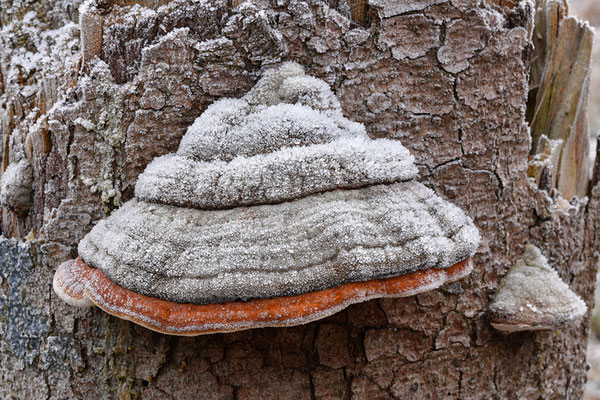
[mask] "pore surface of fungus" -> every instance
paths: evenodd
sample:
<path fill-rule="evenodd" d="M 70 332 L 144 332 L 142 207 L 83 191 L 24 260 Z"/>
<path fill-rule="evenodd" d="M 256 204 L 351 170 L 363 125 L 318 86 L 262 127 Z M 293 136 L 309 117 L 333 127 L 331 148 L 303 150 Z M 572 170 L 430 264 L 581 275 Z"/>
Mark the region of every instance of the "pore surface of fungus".
<path fill-rule="evenodd" d="M 582 316 L 588 310 L 585 302 L 562 281 L 558 274 L 549 264 L 538 248 L 531 244 L 527 244 L 523 255 L 515 264 L 501 282 L 493 302 L 489 305 L 488 312 L 489 321 L 494 328 L 506 332 L 550 329 Z"/>
<path fill-rule="evenodd" d="M 397 141 L 369 138 L 363 126 L 344 117 L 338 100 L 325 82 L 306 75 L 298 64 L 287 63 L 267 72 L 251 91 L 239 99 L 223 99 L 210 106 L 189 128 L 176 153 L 156 158 L 138 179 L 134 199 L 97 224 L 79 244 L 80 259 L 61 264 L 54 278 L 54 289 L 65 301 L 78 306 L 97 305 L 110 313 L 162 332 L 186 335 L 247 329 L 256 327 L 294 325 L 322 318 L 355 303 L 377 297 L 406 296 L 429 290 L 469 274 L 472 265 L 466 260 L 476 252 L 480 235 L 468 216 L 415 180 L 417 172 L 412 155 Z"/>

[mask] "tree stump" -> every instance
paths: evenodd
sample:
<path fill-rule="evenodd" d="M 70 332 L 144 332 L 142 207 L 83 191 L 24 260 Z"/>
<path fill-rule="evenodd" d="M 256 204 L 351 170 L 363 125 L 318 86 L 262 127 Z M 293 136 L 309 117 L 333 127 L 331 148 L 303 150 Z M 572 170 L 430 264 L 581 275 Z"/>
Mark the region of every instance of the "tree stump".
<path fill-rule="evenodd" d="M 33 186 L 27 209 L 2 205 L 0 255 L 0 398 L 286 399 L 546 399 L 581 398 L 585 381 L 588 318 L 555 330 L 501 334 L 489 326 L 485 311 L 500 281 L 530 242 L 539 247 L 565 282 L 591 306 L 594 291 L 600 227 L 600 190 L 596 176 L 585 175 L 585 195 L 563 198 L 555 187 L 542 185 L 527 176 L 532 138 L 526 118 L 533 51 L 532 33 L 536 6 L 530 2 L 457 0 L 350 0 L 205 1 L 95 0 L 78 9 L 80 0 L 66 6 L 63 0 L 23 3 L 0 0 L 0 102 L 1 170 L 24 159 L 30 161 Z M 365 124 L 370 137 L 398 139 L 413 153 L 420 169 L 420 181 L 467 212 L 481 231 L 482 243 L 474 259 L 474 270 L 468 278 L 432 292 L 407 298 L 375 300 L 353 306 L 327 319 L 291 328 L 270 328 L 186 338 L 161 335 L 94 309 L 79 310 L 62 303 L 52 291 L 52 275 L 60 263 L 75 256 L 77 243 L 97 222 L 132 197 L 137 177 L 154 157 L 175 151 L 186 129 L 215 99 L 242 96 L 256 83 L 264 69 L 285 61 L 297 61 L 309 74 L 327 81 L 339 98 L 346 118 Z M 572 124 L 583 124 L 579 113 Z"/>

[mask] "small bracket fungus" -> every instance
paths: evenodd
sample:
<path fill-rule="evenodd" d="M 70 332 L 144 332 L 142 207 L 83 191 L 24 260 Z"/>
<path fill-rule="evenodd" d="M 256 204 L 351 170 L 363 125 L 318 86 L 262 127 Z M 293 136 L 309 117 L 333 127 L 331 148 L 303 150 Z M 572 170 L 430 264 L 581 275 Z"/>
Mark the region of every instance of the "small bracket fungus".
<path fill-rule="evenodd" d="M 501 282 L 494 300 L 488 307 L 488 317 L 492 327 L 505 332 L 551 329 L 584 315 L 587 309 L 585 302 L 576 294 L 560 278 L 558 274 L 549 264 L 538 248 L 531 244 L 527 244 L 523 255 L 515 264 Z"/>
<path fill-rule="evenodd" d="M 438 287 L 445 282 L 459 279 L 471 273 L 470 257 L 475 253 L 480 239 L 478 230 L 464 213 L 415 180 L 417 172 L 412 155 L 397 141 L 368 138 L 364 126 L 343 117 L 339 101 L 325 82 L 306 75 L 299 64 L 287 63 L 269 71 L 242 99 L 223 99 L 210 106 L 189 128 L 176 153 L 156 158 L 138 179 L 134 198 L 97 225 L 79 244 L 79 259 L 63 263 L 55 274 L 54 289 L 67 303 L 78 306 L 96 305 L 114 315 L 167 334 L 194 335 L 271 326 L 287 326 L 305 323 L 333 314 L 351 304 L 378 297 L 408 296 Z"/>
<path fill-rule="evenodd" d="M 31 204 L 33 179 L 33 169 L 31 163 L 26 159 L 22 159 L 21 161 L 10 163 L 0 178 L 0 204 L 4 205 L 22 214 L 26 213 Z"/>

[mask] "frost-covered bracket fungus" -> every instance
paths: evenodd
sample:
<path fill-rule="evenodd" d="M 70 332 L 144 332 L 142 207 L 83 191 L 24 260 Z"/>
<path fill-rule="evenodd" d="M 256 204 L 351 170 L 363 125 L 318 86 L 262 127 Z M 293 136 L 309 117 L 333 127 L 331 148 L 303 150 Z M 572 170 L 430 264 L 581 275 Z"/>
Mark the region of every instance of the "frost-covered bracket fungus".
<path fill-rule="evenodd" d="M 368 138 L 364 126 L 346 119 L 334 94 L 324 81 L 306 75 L 298 64 L 286 63 L 265 73 L 256 86 L 240 99 L 223 99 L 210 106 L 189 128 L 176 153 L 156 158 L 138 179 L 134 199 L 97 224 L 79 244 L 80 258 L 61 264 L 54 277 L 54 291 L 69 304 L 82 307 L 96 305 L 107 312 L 165 334 L 194 335 L 271 326 L 299 325 L 328 316 L 352 304 L 379 297 L 407 296 L 427 291 L 471 273 L 470 257 L 476 252 L 480 237 L 470 218 L 414 179 L 417 173 L 411 154 L 397 141 Z"/>
<path fill-rule="evenodd" d="M 501 282 L 494 300 L 488 307 L 488 317 L 492 327 L 505 332 L 551 329 L 583 316 L 587 309 L 585 302 L 562 281 L 558 274 L 549 264 L 538 248 L 531 244 L 527 244 L 523 255 L 515 264 Z"/>

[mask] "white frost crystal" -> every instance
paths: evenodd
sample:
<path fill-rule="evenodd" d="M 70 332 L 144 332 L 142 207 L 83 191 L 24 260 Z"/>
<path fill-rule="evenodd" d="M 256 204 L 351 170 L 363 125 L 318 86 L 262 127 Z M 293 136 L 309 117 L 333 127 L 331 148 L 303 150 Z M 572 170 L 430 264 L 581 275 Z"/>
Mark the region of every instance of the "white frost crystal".
<path fill-rule="evenodd" d="M 479 243 L 479 233 L 468 216 L 414 180 L 417 170 L 409 153 L 398 141 L 369 139 L 363 126 L 344 117 L 338 100 L 325 82 L 306 75 L 298 64 L 286 63 L 270 71 L 242 99 L 223 99 L 210 106 L 188 130 L 177 153 L 156 158 L 139 178 L 136 188 L 136 197 L 97 225 L 79 244 L 79 254 L 88 265 L 99 269 L 118 285 L 136 292 L 177 302 L 203 304 L 301 294 L 353 282 L 393 277 L 431 268 L 447 268 L 473 255 Z"/>
<path fill-rule="evenodd" d="M 31 163 L 27 159 L 23 159 L 18 162 L 14 162 L 9 165 L 2 175 L 0 182 L 0 204 L 4 205 L 22 212 L 26 211 L 30 206 L 31 202 L 33 178 L 33 171 Z"/>
<path fill-rule="evenodd" d="M 491 324 L 497 329 L 508 332 L 527 330 L 534 330 L 549 329 L 584 315 L 587 309 L 585 302 L 562 281 L 558 274 L 549 264 L 538 248 L 531 244 L 527 244 L 522 258 L 518 260 L 501 282 L 494 300 L 490 305 L 488 310 Z"/>

